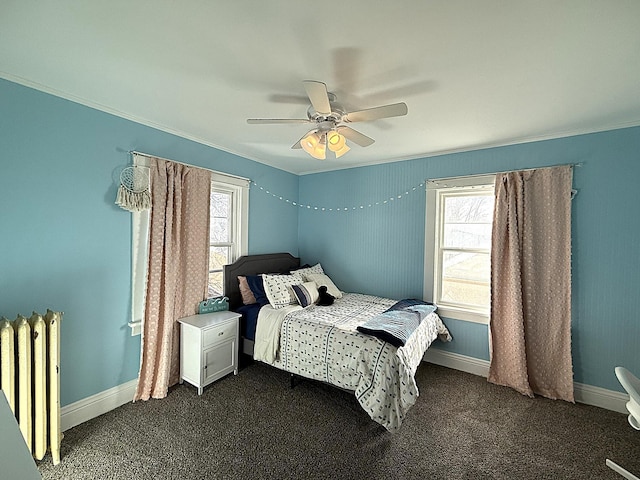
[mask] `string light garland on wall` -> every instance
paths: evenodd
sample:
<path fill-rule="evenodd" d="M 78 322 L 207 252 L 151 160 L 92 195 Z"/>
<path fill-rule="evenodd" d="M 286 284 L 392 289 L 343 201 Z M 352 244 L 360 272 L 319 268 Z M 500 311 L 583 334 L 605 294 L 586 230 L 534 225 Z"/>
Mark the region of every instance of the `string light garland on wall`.
<path fill-rule="evenodd" d="M 424 192 L 425 181 L 416 186 L 410 188 L 401 193 L 382 200 L 365 204 L 355 206 L 337 207 L 330 207 L 314 205 L 309 205 L 294 201 L 272 192 L 268 189 L 258 184 L 254 181 L 250 181 L 250 183 L 266 194 L 271 196 L 276 199 L 282 201 L 295 207 L 324 212 L 335 212 L 358 211 L 379 206 L 383 206 L 403 199 L 412 193 L 418 191 Z"/>

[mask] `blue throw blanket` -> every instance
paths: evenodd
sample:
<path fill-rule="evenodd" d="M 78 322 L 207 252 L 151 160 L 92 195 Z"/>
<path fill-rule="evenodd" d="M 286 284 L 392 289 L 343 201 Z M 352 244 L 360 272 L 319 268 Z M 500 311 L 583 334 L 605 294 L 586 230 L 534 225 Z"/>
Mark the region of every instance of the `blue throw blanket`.
<path fill-rule="evenodd" d="M 357 330 L 363 333 L 374 336 L 395 346 L 400 347 L 405 345 L 411 335 L 420 324 L 423 319 L 437 309 L 437 306 L 420 300 L 410 299 L 406 299 L 398 302 L 381 314 L 374 317 L 366 322 L 362 325 L 357 327 Z"/>

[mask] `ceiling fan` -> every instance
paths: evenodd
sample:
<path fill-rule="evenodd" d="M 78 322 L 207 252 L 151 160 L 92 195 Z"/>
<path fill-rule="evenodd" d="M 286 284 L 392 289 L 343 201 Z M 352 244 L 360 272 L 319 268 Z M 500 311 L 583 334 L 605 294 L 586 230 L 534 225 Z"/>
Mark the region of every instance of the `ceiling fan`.
<path fill-rule="evenodd" d="M 336 96 L 328 91 L 325 83 L 317 81 L 307 80 L 302 82 L 311 104 L 307 111 L 307 119 L 247 119 L 247 124 L 263 124 L 300 123 L 313 124 L 313 129 L 306 133 L 300 140 L 293 144 L 292 149 L 297 149 L 301 148 L 314 158 L 325 160 L 327 148 L 338 158 L 351 149 L 346 143 L 347 139 L 362 147 L 366 147 L 374 143 L 373 139 L 361 133 L 345 124 L 406 115 L 408 111 L 407 105 L 403 103 L 397 103 L 351 112 L 345 112 L 344 108 L 336 101 Z"/>

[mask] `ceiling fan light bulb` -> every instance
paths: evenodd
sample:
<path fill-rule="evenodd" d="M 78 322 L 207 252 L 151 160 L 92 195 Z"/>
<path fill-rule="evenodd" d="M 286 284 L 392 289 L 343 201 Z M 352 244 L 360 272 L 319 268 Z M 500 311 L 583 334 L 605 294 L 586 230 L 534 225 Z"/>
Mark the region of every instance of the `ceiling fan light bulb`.
<path fill-rule="evenodd" d="M 339 150 L 345 146 L 346 140 L 344 136 L 336 132 L 330 132 L 327 136 L 329 149 L 335 152 L 339 151 Z"/>
<path fill-rule="evenodd" d="M 324 145 L 319 143 L 313 151 L 312 156 L 317 159 L 324 160 L 326 159 L 326 150 Z"/>
<path fill-rule="evenodd" d="M 319 138 L 316 132 L 308 135 L 301 140 L 300 143 L 301 146 L 307 153 L 312 154 L 311 152 L 318 146 L 319 142 Z"/>
<path fill-rule="evenodd" d="M 350 146 L 349 148 L 345 143 L 339 150 L 335 150 L 336 158 L 339 158 L 350 150 Z"/>

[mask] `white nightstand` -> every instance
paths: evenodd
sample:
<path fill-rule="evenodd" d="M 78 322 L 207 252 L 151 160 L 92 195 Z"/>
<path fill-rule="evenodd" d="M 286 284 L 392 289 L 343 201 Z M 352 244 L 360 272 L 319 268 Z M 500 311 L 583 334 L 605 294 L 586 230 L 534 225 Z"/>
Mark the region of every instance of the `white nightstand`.
<path fill-rule="evenodd" d="M 181 325 L 180 353 L 180 384 L 185 380 L 198 388 L 198 394 L 201 395 L 204 387 L 232 372 L 237 376 L 238 370 L 238 354 L 239 322 L 240 314 L 228 311 L 222 311 L 205 314 L 200 314 L 187 317 L 178 320 Z"/>

